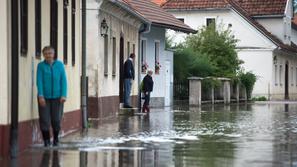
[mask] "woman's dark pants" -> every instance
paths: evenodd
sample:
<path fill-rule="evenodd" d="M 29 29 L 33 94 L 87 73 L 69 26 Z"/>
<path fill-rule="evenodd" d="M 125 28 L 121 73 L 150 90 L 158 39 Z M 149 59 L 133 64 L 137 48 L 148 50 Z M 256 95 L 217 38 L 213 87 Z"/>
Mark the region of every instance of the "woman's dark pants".
<path fill-rule="evenodd" d="M 150 92 L 146 93 L 145 93 L 143 106 L 142 111 L 143 112 L 150 112 L 149 104 L 150 102 Z"/>
<path fill-rule="evenodd" d="M 52 126 L 53 133 L 54 137 L 54 144 L 55 142 L 57 143 L 58 142 L 58 138 L 61 127 L 61 121 L 63 114 L 63 105 L 60 101 L 60 99 L 45 99 L 46 103 L 46 107 L 45 105 L 44 107 L 39 105 L 39 120 L 40 128 L 42 132 L 43 138 L 45 142 L 50 142 L 50 127 Z"/>

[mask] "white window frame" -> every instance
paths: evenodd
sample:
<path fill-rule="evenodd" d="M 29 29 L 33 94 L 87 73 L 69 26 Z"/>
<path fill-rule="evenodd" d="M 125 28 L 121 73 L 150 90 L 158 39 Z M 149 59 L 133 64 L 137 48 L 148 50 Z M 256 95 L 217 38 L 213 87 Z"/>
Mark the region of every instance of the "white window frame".
<path fill-rule="evenodd" d="M 217 23 L 217 17 L 211 16 L 213 17 L 205 17 L 205 26 L 209 26 L 207 24 L 207 19 L 214 19 L 215 21 L 215 27 Z"/>
<path fill-rule="evenodd" d="M 117 53 L 117 38 L 114 36 L 112 39 L 112 75 L 115 76 L 116 76 L 116 67 Z"/>
<path fill-rule="evenodd" d="M 142 67 L 145 63 L 148 64 L 147 59 L 147 38 L 141 38 L 140 46 L 141 56 L 140 55 L 141 61 L 141 65 Z M 146 69 L 145 72 L 142 68 L 141 71 L 142 73 L 146 73 Z M 143 49 L 143 41 L 145 41 L 144 46 L 145 46 Z"/>
<path fill-rule="evenodd" d="M 283 78 L 282 77 L 283 73 L 282 75 L 283 71 L 283 66 L 281 63 L 279 66 L 279 85 L 282 86 L 283 85 L 282 82 Z"/>
<path fill-rule="evenodd" d="M 108 52 L 109 48 L 109 36 L 107 35 L 108 36 L 104 36 L 103 40 L 104 46 L 103 44 L 104 50 L 104 75 L 107 76 L 108 76 L 108 63 L 109 63 L 108 59 L 109 55 L 108 57 L 109 51 Z"/>
<path fill-rule="evenodd" d="M 291 86 L 294 86 L 294 69 L 292 65 L 291 67 L 291 77 L 290 82 L 291 80 Z"/>
<path fill-rule="evenodd" d="M 274 66 L 274 71 L 275 75 L 274 73 L 274 78 L 275 86 L 278 86 L 278 66 L 276 63 Z"/>
<path fill-rule="evenodd" d="M 156 65 L 157 59 L 158 57 L 158 61 L 161 65 L 160 58 L 160 53 L 161 49 L 159 48 L 161 48 L 161 44 L 160 40 L 154 40 L 154 66 L 155 72 L 157 75 L 156 70 Z M 156 43 L 160 44 L 158 46 L 158 56 L 157 56 L 156 52 L 157 54 L 156 49 Z"/>

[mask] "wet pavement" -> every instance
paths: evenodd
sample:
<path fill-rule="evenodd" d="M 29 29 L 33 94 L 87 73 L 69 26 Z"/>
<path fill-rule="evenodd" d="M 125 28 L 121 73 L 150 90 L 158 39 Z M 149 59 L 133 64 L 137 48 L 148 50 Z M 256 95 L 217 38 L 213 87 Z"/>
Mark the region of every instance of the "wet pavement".
<path fill-rule="evenodd" d="M 61 147 L 58 149 L 44 150 L 41 146 L 36 146 L 21 154 L 17 160 L 8 162 L 3 160 L 0 161 L 0 165 L 21 166 L 35 166 L 88 167 L 98 166 L 99 167 L 168 167 L 172 166 L 183 167 L 191 166 L 212 167 L 276 167 L 297 166 L 297 104 L 244 104 L 227 106 L 222 105 L 210 106 L 204 106 L 201 108 L 190 108 L 186 106 L 179 106 L 172 109 L 168 108 L 164 109 L 154 109 L 150 115 L 129 117 L 120 116 L 108 120 L 100 121 L 93 120 L 90 123 L 91 128 L 85 133 L 80 132 L 63 138 Z"/>

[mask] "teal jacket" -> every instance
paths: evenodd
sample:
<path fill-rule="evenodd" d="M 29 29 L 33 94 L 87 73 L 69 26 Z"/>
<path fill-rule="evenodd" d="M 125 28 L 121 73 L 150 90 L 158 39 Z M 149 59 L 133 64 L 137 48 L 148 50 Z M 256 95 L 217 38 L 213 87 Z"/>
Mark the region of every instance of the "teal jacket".
<path fill-rule="evenodd" d="M 37 71 L 37 81 L 38 95 L 39 97 L 43 97 L 46 99 L 55 99 L 63 97 L 67 98 L 67 80 L 64 65 L 61 61 L 55 60 L 52 65 L 52 66 L 45 61 L 43 61 L 38 64 Z"/>

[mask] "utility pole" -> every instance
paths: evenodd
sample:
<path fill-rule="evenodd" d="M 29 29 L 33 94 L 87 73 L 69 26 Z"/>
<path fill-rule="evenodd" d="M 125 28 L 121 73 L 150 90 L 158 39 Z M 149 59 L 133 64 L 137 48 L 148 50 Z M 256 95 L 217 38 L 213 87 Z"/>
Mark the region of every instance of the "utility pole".
<path fill-rule="evenodd" d="M 12 84 L 11 91 L 11 115 L 10 136 L 10 154 L 11 158 L 16 158 L 18 153 L 18 107 L 19 90 L 18 86 L 19 82 L 19 19 L 19 1 L 17 0 L 12 0 L 11 3 L 11 25 L 12 29 L 11 34 L 11 86 Z"/>
<path fill-rule="evenodd" d="M 82 127 L 83 129 L 87 129 L 88 125 L 87 112 L 87 85 L 86 66 L 86 0 L 82 0 L 82 67 L 81 86 L 81 101 L 82 119 Z"/>

